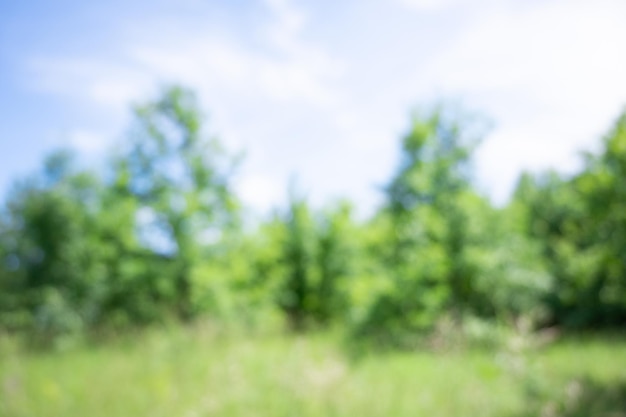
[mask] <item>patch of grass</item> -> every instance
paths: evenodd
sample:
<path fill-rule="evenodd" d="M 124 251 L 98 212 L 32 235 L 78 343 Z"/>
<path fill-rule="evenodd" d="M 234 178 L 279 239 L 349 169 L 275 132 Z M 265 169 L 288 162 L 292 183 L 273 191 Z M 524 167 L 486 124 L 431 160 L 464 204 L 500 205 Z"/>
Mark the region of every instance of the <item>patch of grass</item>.
<path fill-rule="evenodd" d="M 622 340 L 568 340 L 537 351 L 521 354 L 508 351 L 464 350 L 441 353 L 423 351 L 370 354 L 353 361 L 341 351 L 337 338 L 330 335 L 231 337 L 198 327 L 193 329 L 174 329 L 146 332 L 133 339 L 59 352 L 27 353 L 14 349 L 4 349 L 0 361 L 0 417 L 39 417 L 192 416 L 363 416 L 522 416 L 525 410 L 544 410 L 549 393 L 566 391 L 573 378 L 584 377 L 610 385 L 626 379 L 626 342 Z M 516 360 L 524 361 L 525 372 L 515 373 Z M 529 382 L 528 374 L 534 374 L 537 383 Z M 540 399 L 529 406 L 530 397 Z M 532 397 L 530 387 L 540 394 Z"/>
<path fill-rule="evenodd" d="M 584 334 L 575 336 L 571 335 L 558 343 L 532 355 L 532 366 L 528 368 L 526 376 L 521 380 L 524 391 L 526 407 L 510 416 L 514 417 L 529 417 L 533 416 L 558 417 L 626 417 L 626 338 L 622 335 L 609 334 L 597 335 Z"/>

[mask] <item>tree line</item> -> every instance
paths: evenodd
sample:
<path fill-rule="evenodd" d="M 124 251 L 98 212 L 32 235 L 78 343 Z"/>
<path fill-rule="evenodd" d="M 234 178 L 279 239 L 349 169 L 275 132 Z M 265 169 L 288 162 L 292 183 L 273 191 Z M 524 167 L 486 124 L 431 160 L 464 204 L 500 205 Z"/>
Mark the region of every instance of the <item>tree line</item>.
<path fill-rule="evenodd" d="M 344 200 L 315 211 L 303 196 L 293 192 L 287 204 L 252 228 L 245 226 L 245 213 L 232 185 L 238 162 L 214 139 L 206 136 L 203 116 L 193 91 L 171 86 L 155 99 L 134 108 L 134 118 L 127 138 L 108 159 L 104 170 L 89 170 L 77 163 L 71 151 L 58 151 L 46 158 L 40 171 L 15 183 L 0 208 L 0 332 L 27 334 L 43 341 L 105 329 L 125 329 L 166 321 L 189 322 L 204 316 L 256 326 L 282 322 L 295 331 L 340 326 L 356 337 L 403 345 L 432 330 L 443 316 L 460 325 L 468 316 L 508 324 L 524 316 L 539 327 L 588 328 L 624 326 L 626 318 L 626 111 L 602 139 L 602 151 L 586 155 L 583 170 L 567 177 L 552 171 L 521 176 L 510 202 L 500 209 L 474 189 L 471 179 L 472 154 L 482 134 L 475 118 L 450 105 L 439 105 L 414 116 L 403 139 L 397 169 L 382 190 L 385 203 L 367 220 L 357 220 L 351 202 Z"/>

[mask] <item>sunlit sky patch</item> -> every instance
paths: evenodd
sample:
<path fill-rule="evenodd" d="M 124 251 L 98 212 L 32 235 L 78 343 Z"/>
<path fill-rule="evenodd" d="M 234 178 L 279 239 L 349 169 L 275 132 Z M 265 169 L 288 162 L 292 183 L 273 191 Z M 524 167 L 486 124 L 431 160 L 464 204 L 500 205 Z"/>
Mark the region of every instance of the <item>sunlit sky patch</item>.
<path fill-rule="evenodd" d="M 85 160 L 99 160 L 112 145 L 122 140 L 129 118 L 130 104 L 150 98 L 161 84 L 176 82 L 196 89 L 209 116 L 209 127 L 232 152 L 246 151 L 237 179 L 237 190 L 247 204 L 260 212 L 283 202 L 289 181 L 295 177 L 300 189 L 318 205 L 343 195 L 355 201 L 364 213 L 372 210 L 380 200 L 378 188 L 393 172 L 401 136 L 408 126 L 410 110 L 443 98 L 456 100 L 489 118 L 493 124 L 476 155 L 476 183 L 497 203 L 505 202 L 521 170 L 553 168 L 565 171 L 576 170 L 578 150 L 592 149 L 626 103 L 626 2 L 619 0 L 502 0 L 456 0 L 246 1 L 156 0 L 91 2 L 41 1 L 0 3 L 0 190 L 5 191 L 13 179 L 35 169 L 45 153 L 59 146 L 73 146 Z"/>

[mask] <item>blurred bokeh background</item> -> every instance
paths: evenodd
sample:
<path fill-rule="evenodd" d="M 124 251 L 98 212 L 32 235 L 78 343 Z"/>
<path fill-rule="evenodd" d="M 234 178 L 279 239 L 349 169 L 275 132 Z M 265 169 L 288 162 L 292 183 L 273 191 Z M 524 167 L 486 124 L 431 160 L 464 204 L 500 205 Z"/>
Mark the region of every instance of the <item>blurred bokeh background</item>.
<path fill-rule="evenodd" d="M 595 148 L 597 139 L 620 112 L 626 95 L 623 16 L 626 12 L 622 1 L 511 1 L 413 0 L 328 2 L 260 1 L 113 1 L 99 4 L 64 0 L 53 4 L 45 1 L 3 3 L 0 15 L 1 110 L 0 189 L 6 190 L 11 179 L 36 167 L 42 155 L 54 147 L 71 145 L 87 157 L 95 157 L 118 141 L 127 125 L 129 103 L 146 98 L 161 83 L 181 83 L 197 91 L 210 117 L 210 128 L 232 150 L 247 153 L 237 184 L 243 200 L 264 211 L 284 196 L 287 179 L 295 175 L 317 204 L 339 195 L 351 197 L 367 215 L 381 199 L 374 186 L 383 183 L 392 172 L 397 153 L 397 138 L 406 131 L 412 108 L 445 98 L 460 101 L 489 119 L 492 126 L 476 154 L 476 178 L 481 187 L 498 205 L 507 201 L 520 170 L 552 167 L 570 172 L 579 167 L 577 152 Z"/>
<path fill-rule="evenodd" d="M 623 416 L 626 411 L 626 51 L 625 1 L 370 0 L 337 2 L 180 0 L 84 2 L 62 0 L 0 3 L 0 416 L 255 415 L 266 416 Z"/>

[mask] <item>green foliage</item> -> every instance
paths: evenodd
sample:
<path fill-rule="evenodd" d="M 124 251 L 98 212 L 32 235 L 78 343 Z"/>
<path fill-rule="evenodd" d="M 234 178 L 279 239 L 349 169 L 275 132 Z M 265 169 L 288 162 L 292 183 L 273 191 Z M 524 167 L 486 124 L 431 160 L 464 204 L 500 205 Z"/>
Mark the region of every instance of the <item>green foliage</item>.
<path fill-rule="evenodd" d="M 626 322 L 626 266 L 626 260 L 623 249 L 626 243 L 626 195 L 623 184 L 626 162 L 626 113 L 619 118 L 612 131 L 604 138 L 604 149 L 598 156 L 588 155 L 585 170 L 572 178 L 562 178 L 554 173 L 548 173 L 534 179 L 526 176 L 520 185 L 516 196 L 517 204 L 523 207 L 527 235 L 537 241 L 542 249 L 543 256 L 554 278 L 553 284 L 546 296 L 546 302 L 551 314 L 551 322 L 576 327 L 618 325 Z"/>
<path fill-rule="evenodd" d="M 230 191 L 229 178 L 232 164 L 226 160 L 217 142 L 208 140 L 203 137 L 201 118 L 195 96 L 191 92 L 178 87 L 173 87 L 165 91 L 161 98 L 136 109 L 136 117 L 130 148 L 120 158 L 118 176 L 125 179 L 126 192 L 138 201 L 137 214 L 140 218 L 138 231 L 144 243 L 156 257 L 165 255 L 171 258 L 174 286 L 173 298 L 177 306 L 178 315 L 185 320 L 194 315 L 192 269 L 201 255 L 200 242 L 207 235 L 219 235 L 235 222 L 236 203 Z"/>
<path fill-rule="evenodd" d="M 102 293 L 102 283 L 105 279 L 100 248 L 95 238 L 98 183 L 90 174 L 74 170 L 69 152 L 53 154 L 46 162 L 42 175 L 16 185 L 8 199 L 6 209 L 3 214 L 2 249 L 5 261 L 0 272 L 0 290 L 2 301 L 0 305 L 0 324 L 10 330 L 32 330 L 45 339 L 53 339 L 58 335 L 76 333 L 95 322 L 100 312 L 98 308 Z"/>
<path fill-rule="evenodd" d="M 312 217 L 305 201 L 301 199 L 292 198 L 288 211 L 283 219 L 285 229 L 280 261 L 284 266 L 284 274 L 282 287 L 278 296 L 278 303 L 285 312 L 293 329 L 302 330 L 306 325 L 312 313 L 314 301 L 312 295 L 314 255 L 315 229 Z"/>
<path fill-rule="evenodd" d="M 537 321 L 544 319 L 546 314 L 544 302 L 553 284 L 553 278 L 544 264 L 541 254 L 541 248 L 538 242 L 526 236 L 520 229 L 520 216 L 517 212 L 519 207 L 514 203 L 502 210 L 494 210 L 482 203 L 473 216 L 472 226 L 476 229 L 475 233 L 482 235 L 481 243 L 470 249 L 469 254 L 473 267 L 477 272 L 475 298 L 472 303 L 474 313 L 482 317 L 495 318 L 499 321 L 511 324 L 522 317 L 531 318 Z M 482 221 L 476 221 L 482 217 Z"/>
<path fill-rule="evenodd" d="M 478 273 L 471 257 L 471 249 L 480 243 L 480 231 L 474 231 L 470 226 L 470 215 L 483 216 L 474 206 L 481 201 L 470 188 L 470 153 L 476 142 L 474 124 L 453 107 L 440 106 L 424 116 L 414 118 L 411 130 L 402 143 L 402 154 L 398 171 L 386 188 L 387 204 L 380 216 L 388 218 L 386 236 L 379 242 L 383 265 L 391 271 L 393 283 L 374 304 L 359 333 L 365 332 L 386 340 L 413 340 L 415 335 L 434 326 L 439 316 L 447 311 L 452 311 L 459 322 L 476 299 L 476 280 Z"/>
<path fill-rule="evenodd" d="M 316 292 L 315 315 L 317 321 L 323 324 L 328 324 L 334 320 L 346 318 L 350 305 L 350 295 L 349 291 L 360 270 L 359 260 L 361 256 L 359 244 L 356 240 L 358 229 L 352 218 L 352 208 L 349 203 L 343 202 L 322 215 L 318 228 L 316 264 L 318 269 L 318 280 Z"/>
<path fill-rule="evenodd" d="M 465 341 L 529 319 L 537 327 L 554 325 L 574 327 L 620 326 L 626 323 L 626 163 L 626 112 L 604 139 L 602 152 L 588 156 L 583 171 L 569 178 L 552 172 L 522 176 L 509 206 L 496 208 L 473 188 L 471 172 L 472 154 L 483 132 L 478 120 L 450 105 L 440 105 L 414 117 L 407 135 L 402 140 L 398 168 L 384 189 L 385 203 L 371 218 L 357 221 L 348 201 L 315 209 L 304 199 L 293 195 L 285 208 L 276 208 L 275 215 L 252 224 L 245 221 L 231 183 L 236 163 L 208 133 L 197 100 L 192 91 L 170 86 L 154 99 L 136 107 L 128 137 L 100 173 L 80 168 L 69 151 L 56 152 L 44 161 L 41 172 L 16 184 L 0 210 L 0 332 L 24 333 L 35 343 L 65 345 L 88 334 L 145 326 L 157 322 L 197 320 L 203 317 L 249 329 L 287 325 L 294 331 L 337 328 L 357 339 L 406 348 L 429 345 L 456 333 Z"/>

